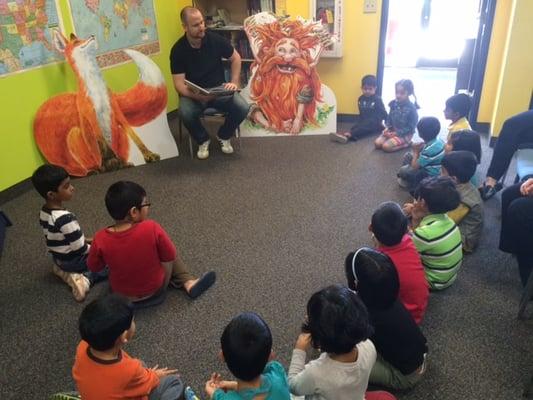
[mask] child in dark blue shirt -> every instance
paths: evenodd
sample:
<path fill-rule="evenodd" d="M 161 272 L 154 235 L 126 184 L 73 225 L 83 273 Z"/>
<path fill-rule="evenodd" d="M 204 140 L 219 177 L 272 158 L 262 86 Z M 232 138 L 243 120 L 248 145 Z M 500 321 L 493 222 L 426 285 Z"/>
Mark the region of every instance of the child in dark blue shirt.
<path fill-rule="evenodd" d="M 363 93 L 358 100 L 359 115 L 358 115 L 355 123 L 351 128 L 349 132 L 334 133 L 330 133 L 330 140 L 345 144 L 350 140 L 355 141 L 366 136 L 381 132 L 384 129 L 383 120 L 388 117 L 382 99 L 376 94 L 377 84 L 376 76 L 371 75 L 367 75 L 362 78 L 361 89 Z"/>

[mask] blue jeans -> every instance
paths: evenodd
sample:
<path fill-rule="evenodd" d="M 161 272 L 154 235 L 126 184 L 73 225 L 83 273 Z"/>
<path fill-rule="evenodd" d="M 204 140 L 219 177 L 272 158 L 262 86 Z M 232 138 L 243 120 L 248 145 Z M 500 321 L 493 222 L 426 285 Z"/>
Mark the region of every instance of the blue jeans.
<path fill-rule="evenodd" d="M 200 118 L 204 110 L 208 108 L 214 108 L 223 112 L 227 113 L 224 124 L 220 127 L 217 135 L 220 139 L 227 140 L 231 138 L 239 125 L 246 117 L 249 111 L 250 105 L 242 97 L 238 92 L 230 96 L 224 96 L 218 97 L 207 103 L 202 103 L 191 98 L 180 95 L 179 115 L 184 125 L 194 139 L 199 145 L 209 140 L 209 135 L 201 123 Z"/>
<path fill-rule="evenodd" d="M 62 270 L 66 272 L 73 273 L 80 273 L 86 276 L 92 286 L 96 283 L 100 282 L 107 279 L 109 271 L 107 265 L 101 272 L 93 272 L 88 269 L 87 264 L 87 260 L 88 254 L 83 254 L 76 257 L 70 260 L 66 261 L 53 258 L 55 264 Z"/>

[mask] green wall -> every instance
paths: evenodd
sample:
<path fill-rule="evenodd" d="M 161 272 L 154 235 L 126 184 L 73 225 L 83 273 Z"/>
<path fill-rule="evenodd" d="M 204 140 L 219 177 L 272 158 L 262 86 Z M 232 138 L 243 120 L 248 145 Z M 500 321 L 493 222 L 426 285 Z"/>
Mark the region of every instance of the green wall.
<path fill-rule="evenodd" d="M 31 176 L 33 170 L 44 162 L 34 142 L 32 125 L 35 114 L 40 105 L 49 98 L 57 94 L 76 90 L 76 80 L 67 63 L 59 63 L 24 72 L 0 79 L 0 150 L 2 154 L 0 158 L 0 191 L 5 189 Z M 190 1 L 154 1 L 158 28 L 161 52 L 151 58 L 159 65 L 166 79 L 169 95 L 168 111 L 177 108 L 177 97 L 173 88 L 168 59 L 168 55 L 173 44 L 183 32 L 179 20 L 179 11 L 185 5 L 190 4 Z M 123 65 L 106 69 L 103 75 L 112 91 L 123 91 L 132 86 L 137 80 L 138 72 L 133 62 Z M 73 31 L 68 9 L 67 0 L 59 0 L 66 35 Z"/>

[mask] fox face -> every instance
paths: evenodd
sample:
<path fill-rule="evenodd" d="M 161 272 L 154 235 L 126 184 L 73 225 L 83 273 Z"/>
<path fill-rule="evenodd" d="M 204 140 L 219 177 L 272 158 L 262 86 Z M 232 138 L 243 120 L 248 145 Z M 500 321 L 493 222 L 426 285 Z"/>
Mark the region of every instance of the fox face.
<path fill-rule="evenodd" d="M 70 40 L 63 36 L 61 32 L 54 30 L 53 33 L 53 42 L 56 49 L 63 54 L 69 63 L 76 72 L 80 73 L 80 67 L 86 65 L 96 65 L 97 67 L 96 58 L 97 42 L 94 35 L 92 35 L 86 39 L 80 39 L 72 32 L 70 36 Z M 99 72 L 99 70 L 97 69 L 92 72 Z"/>

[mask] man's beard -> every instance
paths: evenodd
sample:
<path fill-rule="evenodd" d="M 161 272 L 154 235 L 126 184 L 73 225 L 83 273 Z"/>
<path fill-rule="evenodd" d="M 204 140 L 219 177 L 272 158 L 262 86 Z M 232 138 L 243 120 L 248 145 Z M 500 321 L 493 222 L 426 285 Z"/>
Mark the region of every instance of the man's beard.
<path fill-rule="evenodd" d="M 271 58 L 260 64 L 255 74 L 251 84 L 251 96 L 252 100 L 256 101 L 263 113 L 270 123 L 278 132 L 283 131 L 282 123 L 286 120 L 293 120 L 297 114 L 298 102 L 297 97 L 302 88 L 307 85 L 313 88 L 313 79 L 311 67 L 307 61 L 303 58 L 298 58 L 287 64 L 282 57 L 276 56 L 272 56 Z M 314 115 L 315 107 L 315 100 L 313 99 L 311 106 L 310 114 Z"/>

